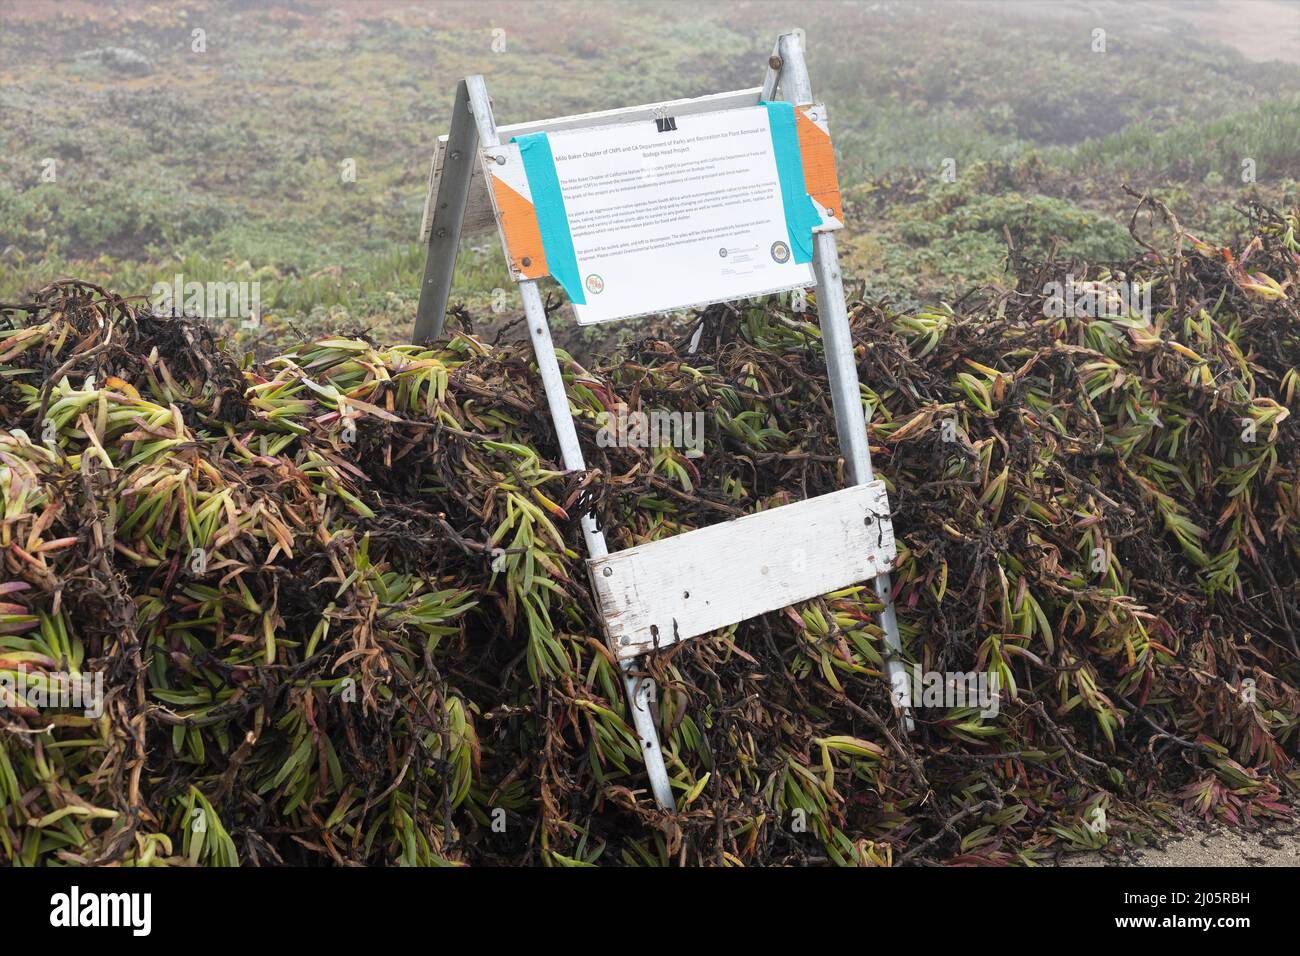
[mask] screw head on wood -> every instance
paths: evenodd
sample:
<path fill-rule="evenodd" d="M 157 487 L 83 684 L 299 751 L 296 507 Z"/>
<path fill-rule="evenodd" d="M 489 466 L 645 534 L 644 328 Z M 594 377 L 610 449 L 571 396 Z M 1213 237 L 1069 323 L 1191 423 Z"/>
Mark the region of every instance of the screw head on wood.
<path fill-rule="evenodd" d="M 531 264 L 531 257 L 524 257 L 522 260 L 523 267 L 528 268 Z M 605 571 L 609 571 L 608 567 Z"/>
<path fill-rule="evenodd" d="M 613 572 L 612 567 L 606 566 L 603 570 L 603 575 L 607 577 L 612 576 Z"/>
<path fill-rule="evenodd" d="M 769 67 L 774 70 L 778 70 L 782 68 L 783 62 L 782 58 L 778 55 L 774 55 L 769 58 L 768 63 Z"/>
<path fill-rule="evenodd" d="M 437 237 L 442 238 L 447 235 L 447 230 L 444 228 L 439 228 L 436 232 Z"/>
<path fill-rule="evenodd" d="M 502 154 L 494 157 L 495 161 L 498 165 L 505 165 L 507 161 L 506 155 Z"/>

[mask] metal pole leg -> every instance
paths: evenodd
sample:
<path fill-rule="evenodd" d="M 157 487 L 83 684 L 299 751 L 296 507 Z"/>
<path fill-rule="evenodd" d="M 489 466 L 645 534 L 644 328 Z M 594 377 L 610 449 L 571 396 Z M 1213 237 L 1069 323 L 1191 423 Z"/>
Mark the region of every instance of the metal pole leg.
<path fill-rule="evenodd" d="M 851 480 L 854 484 L 864 484 L 873 480 L 866 421 L 862 406 L 852 341 L 838 260 L 836 239 L 833 233 L 820 233 L 815 236 L 814 267 L 818 285 L 818 312 L 838 433 Z M 883 607 L 880 618 L 886 649 L 886 668 L 894 701 L 902 713 L 906 729 L 910 731 L 914 726 L 911 714 L 911 694 L 893 602 L 891 576 L 886 571 L 875 578 L 875 589 Z"/>
<path fill-rule="evenodd" d="M 818 313 L 840 444 L 853 484 L 863 484 L 873 480 L 867 429 L 863 411 L 836 243 L 835 233 L 816 233 L 814 237 L 814 270 L 817 282 Z M 877 575 L 874 583 L 876 592 L 883 607 L 880 616 L 886 651 L 886 669 L 893 699 L 902 716 L 904 729 L 914 729 L 910 683 L 902 656 L 902 648 L 892 596 L 892 581 L 889 573 Z M 763 88 L 774 92 L 779 84 L 783 99 L 797 105 L 813 103 L 811 84 L 801 45 L 797 34 L 784 34 L 777 40 L 777 66 L 770 68 Z"/>
<path fill-rule="evenodd" d="M 535 280 L 523 280 L 519 285 L 530 336 L 565 468 L 569 470 L 584 470 L 585 466 L 543 305 Z M 675 805 L 658 735 L 648 706 L 654 687 L 653 680 L 635 675 L 632 660 L 620 663 L 624 685 L 654 797 L 662 810 L 675 811 Z M 465 153 L 464 188 L 467 197 L 476 143 L 488 148 L 501 145 L 483 76 L 471 75 L 464 80 L 458 92 L 452 130 L 449 136 L 447 159 L 452 159 L 453 140 L 464 141 L 457 138 L 457 116 L 472 130 L 475 138 Z M 597 529 L 593 516 L 583 515 L 580 521 L 589 558 L 605 557 L 608 553 L 603 533 Z M 431 303 L 426 311 L 425 296 L 431 292 L 427 286 L 422 291 L 420 316 L 436 312 L 437 328 L 441 327 L 446 298 L 443 293 L 441 307 L 435 311 Z M 454 223 L 457 238 L 466 198 L 457 193 L 459 209 Z M 421 324 L 417 319 L 416 341 L 420 341 Z M 447 271 L 446 281 L 449 289 L 451 276 Z M 440 185 L 438 210 L 442 209 Z M 464 90 L 465 100 L 463 105 L 460 90 Z"/>
<path fill-rule="evenodd" d="M 565 468 L 569 470 L 583 470 L 585 465 L 540 295 L 535 280 L 526 280 L 519 283 L 531 340 L 543 383 L 550 413 L 557 435 Z M 620 663 L 626 693 L 654 796 L 661 809 L 675 811 L 675 805 L 658 735 L 649 706 L 654 687 L 652 679 L 635 674 L 636 661 L 626 659 Z M 588 554 L 592 559 L 606 556 L 608 551 L 603 532 L 598 530 L 592 515 L 582 515 L 581 524 Z"/>

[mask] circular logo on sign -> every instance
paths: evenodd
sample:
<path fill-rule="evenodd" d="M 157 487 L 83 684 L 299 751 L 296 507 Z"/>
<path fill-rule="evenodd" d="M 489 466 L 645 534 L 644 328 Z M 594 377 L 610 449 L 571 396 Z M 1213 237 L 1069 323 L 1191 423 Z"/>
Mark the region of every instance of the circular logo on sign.
<path fill-rule="evenodd" d="M 777 241 L 772 244 L 770 251 L 771 256 L 776 263 L 783 264 L 790 260 L 790 248 L 784 241 Z"/>
<path fill-rule="evenodd" d="M 597 274 L 590 274 L 585 281 L 585 286 L 588 291 L 594 294 L 598 294 L 602 292 L 605 286 L 603 278 Z"/>
<path fill-rule="evenodd" d="M 727 248 L 723 247 L 719 249 L 719 256 L 725 258 L 727 255 Z"/>

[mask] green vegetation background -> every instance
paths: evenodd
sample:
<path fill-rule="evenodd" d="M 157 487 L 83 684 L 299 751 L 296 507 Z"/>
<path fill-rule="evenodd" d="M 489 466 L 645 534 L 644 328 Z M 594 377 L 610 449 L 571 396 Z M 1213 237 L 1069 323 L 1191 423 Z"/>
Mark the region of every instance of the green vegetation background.
<path fill-rule="evenodd" d="M 11 301 L 55 278 L 74 274 L 144 295 L 156 281 L 258 279 L 271 335 L 371 326 L 377 338 L 404 342 L 413 316 L 424 255 L 417 236 L 432 144 L 447 123 L 455 80 L 470 72 L 486 74 L 498 121 L 504 123 L 758 85 L 776 32 L 803 26 L 818 98 L 828 103 L 850 221 L 840 246 L 863 292 L 901 300 L 955 298 L 975 285 L 999 283 L 1008 235 L 1030 252 L 1106 262 L 1132 254 L 1123 183 L 1162 195 L 1203 238 L 1231 244 L 1232 206 L 1253 193 L 1273 204 L 1295 203 L 1300 169 L 1300 63 L 1269 59 L 1268 38 L 1300 33 L 1300 5 L 1137 4 L 1101 15 L 1073 5 L 893 3 L 799 5 L 755 3 L 436 3 L 192 2 L 177 6 L 7 0 L 0 8 L 0 300 Z M 461 257 L 455 299 L 485 313 L 508 284 L 495 234 L 468 238 Z M 139 74 L 83 54 L 106 47 L 129 48 L 148 61 Z M 41 181 L 47 158 L 55 159 L 56 182 Z M 355 162 L 356 182 L 343 182 L 341 163 Z M 1246 159 L 1254 161 L 1255 184 L 1241 179 Z M 945 159 L 954 161 L 955 182 L 944 181 Z M 194 51 L 195 30 L 202 30 L 206 51 Z M 1105 30 L 1105 52 L 1095 50 L 1097 29 Z"/>

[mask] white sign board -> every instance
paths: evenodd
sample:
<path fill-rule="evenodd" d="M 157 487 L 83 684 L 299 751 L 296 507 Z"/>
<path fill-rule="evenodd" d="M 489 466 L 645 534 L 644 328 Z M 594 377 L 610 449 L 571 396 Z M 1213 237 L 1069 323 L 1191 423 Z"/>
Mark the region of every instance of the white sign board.
<path fill-rule="evenodd" d="M 812 232 L 840 228 L 839 198 L 824 108 L 814 104 L 797 112 L 787 104 L 760 105 L 684 115 L 665 123 L 641 121 L 527 134 L 483 151 L 498 219 L 513 271 L 519 279 L 552 275 L 568 293 L 579 324 L 589 325 L 815 285 L 811 262 Z"/>
<path fill-rule="evenodd" d="M 811 264 L 797 264 L 791 249 L 767 111 L 758 107 L 678 119 L 678 130 L 660 133 L 649 123 L 550 134 L 550 140 L 586 303 L 573 305 L 578 322 L 584 325 L 815 284 Z"/>

